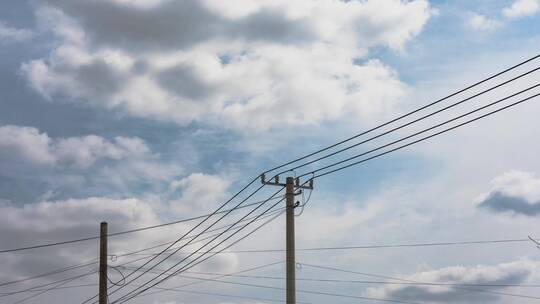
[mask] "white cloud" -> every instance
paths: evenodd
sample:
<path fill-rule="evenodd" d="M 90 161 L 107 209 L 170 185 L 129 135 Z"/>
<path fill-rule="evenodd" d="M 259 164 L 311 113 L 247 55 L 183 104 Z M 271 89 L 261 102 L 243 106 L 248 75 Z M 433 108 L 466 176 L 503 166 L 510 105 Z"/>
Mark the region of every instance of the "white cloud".
<path fill-rule="evenodd" d="M 171 195 L 175 196 L 180 195 L 170 202 L 171 208 L 179 214 L 191 214 L 200 210 L 212 210 L 219 206 L 219 202 L 224 202 L 228 195 L 227 190 L 231 183 L 227 178 L 200 173 L 193 173 L 188 176 L 181 179 L 172 181 L 170 187 Z"/>
<path fill-rule="evenodd" d="M 447 267 L 439 269 L 420 272 L 405 276 L 396 275 L 395 277 L 411 282 L 434 283 L 479 284 L 520 284 L 528 281 L 529 277 L 537 274 L 540 267 L 540 263 L 528 260 L 521 260 L 513 262 L 494 265 L 458 266 Z M 389 285 L 385 287 L 373 288 L 368 289 L 367 294 L 374 297 L 405 300 L 414 300 L 422 302 L 441 303 L 464 302 L 464 303 L 494 301 L 503 297 L 487 292 L 478 292 L 478 288 L 474 288 L 462 287 L 456 288 L 445 286 Z M 498 291 L 504 288 L 494 287 L 489 290 Z"/>
<path fill-rule="evenodd" d="M 476 30 L 484 30 L 489 31 L 494 30 L 501 27 L 502 23 L 496 20 L 490 18 L 484 15 L 475 13 L 470 13 L 470 14 L 468 18 L 468 25 L 472 28 Z"/>
<path fill-rule="evenodd" d="M 160 155 L 152 151 L 141 138 L 117 136 L 110 140 L 93 134 L 89 135 L 63 138 L 59 137 L 51 137 L 35 128 L 19 126 L 8 125 L 0 127 L 0 165 L 3 170 L 1 177 L 14 180 L 24 180 L 25 190 L 21 197 L 17 192 L 3 194 L 13 196 L 8 198 L 26 202 L 31 201 L 38 197 L 46 198 L 57 197 L 69 197 L 73 192 L 79 197 L 83 192 L 87 195 L 100 195 L 109 194 L 126 195 L 165 188 L 168 183 L 183 172 L 181 165 L 173 161 L 163 160 Z"/>
<path fill-rule="evenodd" d="M 45 133 L 41 133 L 37 128 L 8 125 L 0 127 L 0 151 L 2 158 L 13 159 L 20 159 L 26 162 L 37 165 L 66 166 L 70 166 L 83 169 L 92 166 L 97 160 L 104 159 L 118 160 L 146 155 L 150 155 L 149 149 L 144 142 L 140 138 L 117 137 L 111 142 L 101 137 L 94 135 L 89 135 L 81 137 L 59 138 L 51 138 Z"/>
<path fill-rule="evenodd" d="M 540 179 L 536 178 L 532 173 L 514 170 L 503 174 L 493 180 L 491 189 L 488 193 L 484 194 L 477 199 L 479 206 L 488 208 L 494 211 L 502 212 L 506 212 L 510 211 L 515 213 L 533 216 L 540 213 Z"/>
<path fill-rule="evenodd" d="M 540 4 L 538 0 L 515 0 L 510 7 L 505 7 L 502 11 L 503 16 L 507 18 L 512 19 L 520 18 L 534 15 L 538 12 L 540 8 Z"/>
<path fill-rule="evenodd" d="M 47 98 L 62 96 L 72 101 L 126 112 L 133 116 L 174 122 L 182 124 L 198 121 L 246 132 L 276 128 L 280 125 L 314 125 L 352 115 L 360 120 L 393 107 L 406 92 L 395 71 L 377 60 L 368 60 L 360 65 L 353 62 L 358 58 L 366 58 L 370 47 L 384 46 L 401 51 L 406 43 L 419 33 L 432 13 L 427 0 L 405 1 L 392 0 L 359 2 L 319 1 L 237 1 L 233 3 L 209 2 L 160 2 L 144 7 L 100 1 L 95 2 L 51 0 L 37 12 L 41 22 L 57 34 L 61 43 L 48 57 L 24 63 L 21 70 L 35 90 Z M 171 17 L 172 11 L 191 12 L 186 18 Z M 145 24 L 143 29 L 116 25 L 123 24 Z M 107 26 L 114 19 L 116 26 Z"/>
<path fill-rule="evenodd" d="M 33 35 L 33 32 L 29 30 L 25 29 L 19 29 L 11 27 L 4 23 L 5 22 L 0 21 L 0 43 L 13 42 L 18 42 L 30 39 Z"/>

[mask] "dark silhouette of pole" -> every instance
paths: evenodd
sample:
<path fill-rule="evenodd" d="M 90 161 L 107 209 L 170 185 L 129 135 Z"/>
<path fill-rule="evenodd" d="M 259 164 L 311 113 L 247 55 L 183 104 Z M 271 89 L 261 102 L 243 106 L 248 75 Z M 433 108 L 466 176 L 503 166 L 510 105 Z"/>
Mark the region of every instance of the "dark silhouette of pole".
<path fill-rule="evenodd" d="M 100 227 L 100 248 L 99 271 L 99 304 L 107 304 L 107 261 L 107 237 L 108 231 L 107 222 L 101 222 Z"/>

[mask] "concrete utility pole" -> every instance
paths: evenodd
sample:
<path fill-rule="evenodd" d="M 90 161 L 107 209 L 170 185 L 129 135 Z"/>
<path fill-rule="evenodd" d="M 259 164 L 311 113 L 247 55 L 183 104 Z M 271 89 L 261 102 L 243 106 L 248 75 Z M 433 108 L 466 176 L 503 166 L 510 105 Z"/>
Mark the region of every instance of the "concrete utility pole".
<path fill-rule="evenodd" d="M 309 180 L 309 185 L 300 184 L 299 178 L 287 177 L 285 184 L 279 182 L 279 176 L 275 176 L 272 181 L 265 181 L 265 177 L 264 173 L 261 177 L 261 183 L 268 185 L 280 186 L 285 187 L 286 192 L 285 196 L 286 200 L 286 304 L 296 304 L 296 285 L 295 272 L 296 268 L 295 251 L 295 218 L 294 209 L 298 206 L 295 202 L 295 196 L 301 192 L 296 193 L 295 189 L 313 189 L 313 179 Z"/>
<path fill-rule="evenodd" d="M 99 272 L 99 304 L 107 304 L 107 256 L 107 239 L 108 229 L 107 222 L 101 222 L 100 227 L 100 249 Z"/>
<path fill-rule="evenodd" d="M 295 202 L 294 177 L 287 177 L 286 180 L 286 304 L 292 304 L 296 303 L 295 272 L 296 265 L 295 258 L 295 218 L 294 214 Z"/>

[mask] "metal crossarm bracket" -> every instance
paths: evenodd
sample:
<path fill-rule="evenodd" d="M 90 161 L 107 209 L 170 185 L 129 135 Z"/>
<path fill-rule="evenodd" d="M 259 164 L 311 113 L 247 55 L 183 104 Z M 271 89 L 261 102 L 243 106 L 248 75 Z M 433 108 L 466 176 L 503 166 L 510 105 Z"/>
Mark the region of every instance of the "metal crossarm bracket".
<path fill-rule="evenodd" d="M 267 182 L 265 174 L 261 174 L 261 183 L 266 185 L 281 186 L 285 187 L 287 185 L 284 183 L 280 183 L 279 180 L 279 175 L 274 176 L 272 180 Z M 300 179 L 301 178 L 295 178 L 294 188 L 299 189 L 313 189 L 313 179 L 310 179 L 307 184 L 301 184 Z"/>

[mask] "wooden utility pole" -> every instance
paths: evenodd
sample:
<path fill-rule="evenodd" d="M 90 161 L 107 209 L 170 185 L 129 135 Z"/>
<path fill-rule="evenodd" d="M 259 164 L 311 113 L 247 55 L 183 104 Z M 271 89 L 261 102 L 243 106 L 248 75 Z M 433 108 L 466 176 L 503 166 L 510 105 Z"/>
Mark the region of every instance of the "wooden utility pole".
<path fill-rule="evenodd" d="M 107 222 L 101 222 L 100 227 L 100 249 L 99 272 L 99 304 L 107 304 L 107 256 L 108 258 L 107 251 L 107 239 L 108 229 Z"/>
<path fill-rule="evenodd" d="M 294 177 L 287 177 L 286 180 L 286 304 L 296 304 L 295 273 L 296 265 L 295 258 L 295 217 L 294 213 L 295 203 Z"/>
<path fill-rule="evenodd" d="M 299 178 L 287 177 L 285 184 L 279 182 L 279 176 L 275 176 L 271 181 L 266 181 L 264 173 L 261 177 L 261 182 L 266 185 L 269 185 L 285 187 L 286 193 L 285 192 L 286 206 L 286 304 L 296 304 L 296 285 L 295 272 L 296 268 L 295 251 L 295 217 L 294 210 L 297 205 L 295 202 L 296 189 L 313 189 L 313 179 L 308 180 L 306 183 L 300 184 Z"/>

